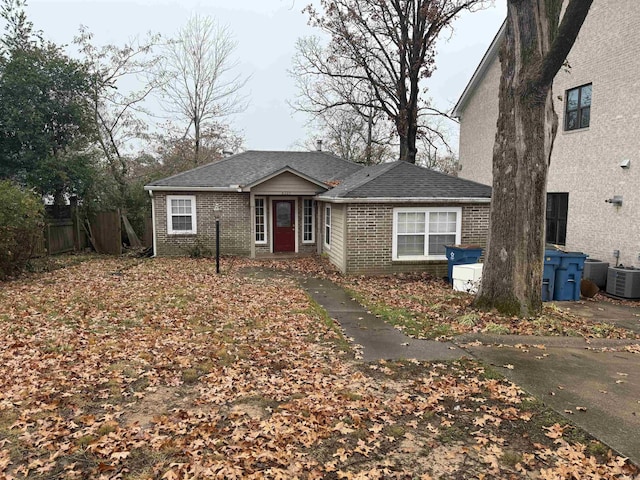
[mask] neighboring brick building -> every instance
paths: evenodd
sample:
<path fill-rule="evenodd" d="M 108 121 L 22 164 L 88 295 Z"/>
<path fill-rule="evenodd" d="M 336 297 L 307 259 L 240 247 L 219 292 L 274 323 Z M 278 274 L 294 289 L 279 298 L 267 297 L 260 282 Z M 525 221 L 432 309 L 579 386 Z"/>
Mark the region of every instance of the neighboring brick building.
<path fill-rule="evenodd" d="M 258 257 L 282 252 L 325 254 L 343 273 L 365 273 L 372 274 L 424 270 L 443 276 L 446 271 L 445 244 L 487 244 L 490 187 L 401 162 L 396 162 L 367 167 L 348 162 L 323 152 L 265 152 L 249 151 L 144 186 L 153 197 L 154 251 L 159 256 L 187 255 L 199 249 L 214 250 L 216 218 L 220 221 L 221 253 Z"/>
<path fill-rule="evenodd" d="M 547 225 L 547 241 L 565 246 L 567 250 L 580 251 L 613 264 L 617 261 L 625 265 L 640 265 L 640 116 L 635 100 L 640 98 L 640 57 L 637 53 L 640 42 L 637 31 L 640 20 L 640 8 L 636 0 L 595 0 L 576 42 L 568 57 L 570 69 L 562 69 L 557 75 L 553 85 L 555 108 L 559 117 L 559 126 L 551 159 L 548 182 Z M 504 35 L 504 26 L 488 50 L 454 109 L 454 115 L 460 119 L 460 177 L 489 184 L 492 180 L 492 155 L 498 112 L 498 92 L 501 73 L 498 54 Z M 622 198 L 622 204 L 607 202 L 618 196 Z M 619 260 L 613 256 L 614 249 L 620 252 Z"/>

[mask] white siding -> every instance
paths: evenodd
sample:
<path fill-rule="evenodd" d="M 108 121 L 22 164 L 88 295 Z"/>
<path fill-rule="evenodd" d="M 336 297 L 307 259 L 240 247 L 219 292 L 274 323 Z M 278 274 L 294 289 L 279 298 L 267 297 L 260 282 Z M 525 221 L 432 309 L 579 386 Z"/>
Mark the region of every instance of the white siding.
<path fill-rule="evenodd" d="M 343 204 L 330 204 L 331 208 L 331 242 L 328 247 L 324 243 L 324 237 L 322 237 L 323 250 L 328 256 L 331 262 L 338 267 L 341 272 L 346 272 L 346 244 L 345 240 L 346 224 L 346 206 Z M 322 204 L 322 223 L 324 227 L 325 211 L 327 204 Z M 324 236 L 324 229 L 323 227 L 322 234 Z"/>

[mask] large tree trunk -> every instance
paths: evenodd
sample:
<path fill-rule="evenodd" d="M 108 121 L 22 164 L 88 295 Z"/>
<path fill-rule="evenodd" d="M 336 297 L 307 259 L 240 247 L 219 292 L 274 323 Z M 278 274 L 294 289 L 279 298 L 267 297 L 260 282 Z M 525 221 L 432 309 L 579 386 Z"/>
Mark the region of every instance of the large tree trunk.
<path fill-rule="evenodd" d="M 541 293 L 543 264 L 547 171 L 558 122 L 553 106 L 551 86 L 553 79 L 575 39 L 589 8 L 590 0 L 572 0 L 572 5 L 567 8 L 568 14 L 573 16 L 577 1 L 587 6 L 578 24 L 573 37 L 568 45 L 552 45 L 552 41 L 557 38 L 561 0 L 509 0 L 505 42 L 500 53 L 502 73 L 499 96 L 499 115 L 493 155 L 493 184 L 490 232 L 481 288 L 475 303 L 481 307 L 493 307 L 504 313 L 525 317 L 540 314 L 542 307 Z"/>
<path fill-rule="evenodd" d="M 415 164 L 417 151 L 416 147 L 415 134 L 413 137 L 409 134 L 405 135 L 399 135 L 400 149 L 400 156 L 399 160 L 404 161 Z"/>
<path fill-rule="evenodd" d="M 417 150 L 416 145 L 416 140 L 418 132 L 417 115 L 417 105 L 411 105 L 404 108 L 408 112 L 397 120 L 397 129 L 399 137 L 400 149 L 400 156 L 399 160 L 414 164 L 416 163 Z"/>

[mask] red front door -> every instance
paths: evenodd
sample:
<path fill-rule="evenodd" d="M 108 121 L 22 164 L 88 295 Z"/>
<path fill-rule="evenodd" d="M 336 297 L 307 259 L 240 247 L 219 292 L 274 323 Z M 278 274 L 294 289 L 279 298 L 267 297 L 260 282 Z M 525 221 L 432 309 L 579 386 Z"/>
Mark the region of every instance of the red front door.
<path fill-rule="evenodd" d="M 273 200 L 273 216 L 274 252 L 295 252 L 295 204 L 293 200 Z"/>

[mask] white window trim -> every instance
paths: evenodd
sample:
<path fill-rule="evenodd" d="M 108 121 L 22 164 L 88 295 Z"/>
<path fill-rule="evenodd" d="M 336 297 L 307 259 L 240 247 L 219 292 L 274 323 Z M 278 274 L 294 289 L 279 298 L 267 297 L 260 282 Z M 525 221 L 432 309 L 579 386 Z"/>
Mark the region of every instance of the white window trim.
<path fill-rule="evenodd" d="M 440 212 L 449 212 L 456 213 L 456 221 L 455 244 L 461 244 L 462 207 L 402 207 L 393 209 L 393 226 L 392 249 L 392 260 L 397 261 L 435 260 L 447 260 L 446 255 L 427 255 L 429 231 L 428 233 L 429 217 L 429 213 Z M 404 256 L 399 259 L 397 251 L 398 226 L 398 213 L 410 213 L 418 212 L 425 213 L 425 255 L 419 256 Z"/>
<path fill-rule="evenodd" d="M 167 215 L 167 231 L 169 235 L 190 235 L 197 234 L 196 195 L 167 195 L 166 199 Z M 191 214 L 192 220 L 192 230 L 174 230 L 172 224 L 172 216 L 171 206 L 172 200 L 190 200 L 192 212 Z"/>
<path fill-rule="evenodd" d="M 324 210 L 324 226 L 322 234 L 323 234 L 323 243 L 326 248 L 330 249 L 331 245 L 332 229 L 331 223 L 332 219 L 332 212 L 331 205 L 325 205 Z M 328 214 L 329 221 L 327 224 L 327 212 Z M 329 242 L 326 241 L 328 236 Z M 326 234 L 328 230 L 328 235 Z"/>
<path fill-rule="evenodd" d="M 254 241 L 256 245 L 264 245 L 268 244 L 269 234 L 269 229 L 268 227 L 269 219 L 268 215 L 269 205 L 265 197 L 260 196 L 256 196 L 254 199 L 254 216 L 253 220 L 254 224 Z M 264 240 L 260 241 L 256 240 L 257 233 L 256 224 L 256 220 L 257 216 L 256 212 L 255 203 L 256 200 L 262 200 L 263 204 L 264 224 Z"/>
<path fill-rule="evenodd" d="M 315 203 L 313 199 L 303 199 L 302 202 L 302 244 L 311 244 L 315 243 Z M 305 202 L 311 202 L 311 240 L 304 240 L 305 230 Z"/>

